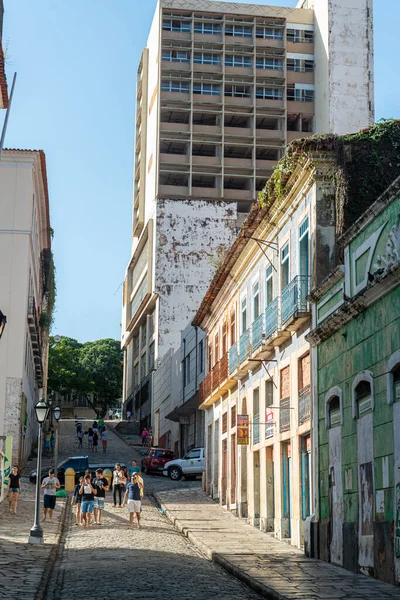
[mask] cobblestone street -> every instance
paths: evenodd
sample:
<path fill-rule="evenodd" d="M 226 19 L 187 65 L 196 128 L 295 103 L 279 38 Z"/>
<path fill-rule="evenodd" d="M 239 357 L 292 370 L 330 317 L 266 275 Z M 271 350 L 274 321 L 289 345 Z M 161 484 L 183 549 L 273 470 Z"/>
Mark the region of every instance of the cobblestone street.
<path fill-rule="evenodd" d="M 192 544 L 175 529 L 148 497 L 143 504 L 142 529 L 129 530 L 127 508 L 113 508 L 111 494 L 107 494 L 102 526 L 93 525 L 88 531 L 74 525 L 75 521 L 72 514 L 66 533 L 64 547 L 55 566 L 47 594 L 48 600 L 69 600 L 79 595 L 86 599 L 111 600 L 122 597 L 127 598 L 163 600 L 175 599 L 186 600 L 198 598 L 200 589 L 202 598 L 217 598 L 221 600 L 255 600 L 259 597 L 199 553 Z M 136 457 L 134 452 L 121 440 L 110 431 L 108 458 L 127 462 Z M 172 482 L 163 476 L 149 476 L 145 478 L 146 492 L 153 488 L 162 489 L 200 486 L 199 482 Z M 73 434 L 73 424 L 63 422 L 62 427 L 60 460 L 66 456 L 78 454 Z M 99 452 L 91 462 L 102 462 L 104 454 Z"/>

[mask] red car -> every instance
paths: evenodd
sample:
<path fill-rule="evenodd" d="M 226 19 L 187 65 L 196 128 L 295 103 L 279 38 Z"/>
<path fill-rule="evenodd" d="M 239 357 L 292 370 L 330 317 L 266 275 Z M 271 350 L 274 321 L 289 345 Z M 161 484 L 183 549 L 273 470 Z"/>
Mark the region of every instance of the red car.
<path fill-rule="evenodd" d="M 162 448 L 150 448 L 147 452 L 142 459 L 142 471 L 147 474 L 152 471 L 158 471 L 163 472 L 164 465 L 175 458 L 173 451 Z"/>

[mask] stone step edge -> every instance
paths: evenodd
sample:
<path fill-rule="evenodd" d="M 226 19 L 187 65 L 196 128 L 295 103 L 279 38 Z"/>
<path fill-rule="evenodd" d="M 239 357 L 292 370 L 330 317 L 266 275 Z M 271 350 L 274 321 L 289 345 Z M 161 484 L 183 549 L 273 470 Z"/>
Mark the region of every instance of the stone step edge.
<path fill-rule="evenodd" d="M 196 534 L 191 531 L 189 527 L 185 526 L 166 506 L 158 494 L 154 491 L 153 496 L 159 507 L 163 510 L 165 515 L 173 526 L 186 537 L 208 558 L 220 566 L 230 574 L 243 583 L 262 597 L 268 600 L 287 600 L 287 597 L 281 594 L 272 588 L 260 582 L 232 563 L 223 555 L 215 551 L 207 544 L 200 540 Z"/>

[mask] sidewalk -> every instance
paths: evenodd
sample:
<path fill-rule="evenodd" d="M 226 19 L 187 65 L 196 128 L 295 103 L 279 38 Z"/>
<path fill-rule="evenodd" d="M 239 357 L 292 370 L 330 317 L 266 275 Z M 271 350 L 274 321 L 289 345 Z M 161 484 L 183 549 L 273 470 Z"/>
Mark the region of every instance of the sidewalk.
<path fill-rule="evenodd" d="M 54 516 L 55 524 L 43 523 L 44 545 L 34 545 L 28 544 L 29 533 L 34 521 L 35 493 L 35 486 L 29 483 L 23 477 L 22 482 L 23 490 L 19 497 L 17 515 L 9 512 L 8 494 L 0 504 L 0 577 L 3 583 L 0 589 L 0 598 L 33 600 L 39 597 L 38 591 L 44 587 L 52 562 L 55 558 L 55 552 L 61 532 L 61 521 L 64 513 L 65 499 L 58 498 Z"/>
<path fill-rule="evenodd" d="M 273 600 L 372 600 L 400 599 L 400 587 L 395 587 L 362 575 L 354 574 L 342 568 L 317 560 L 306 558 L 302 552 L 254 528 L 221 507 L 205 495 L 201 490 L 187 489 L 158 492 L 155 496 L 171 522 L 185 535 L 206 555 L 265 598 Z"/>

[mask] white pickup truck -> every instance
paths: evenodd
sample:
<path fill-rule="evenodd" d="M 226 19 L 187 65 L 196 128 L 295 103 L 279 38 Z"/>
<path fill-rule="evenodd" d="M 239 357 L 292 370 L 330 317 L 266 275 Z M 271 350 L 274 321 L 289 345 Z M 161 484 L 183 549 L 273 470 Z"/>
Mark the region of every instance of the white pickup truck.
<path fill-rule="evenodd" d="M 164 465 L 163 475 L 171 477 L 169 479 L 176 481 L 180 480 L 183 476 L 187 479 L 195 479 L 197 475 L 201 475 L 204 469 L 204 448 L 194 448 L 187 453 L 183 458 L 170 461 Z"/>

